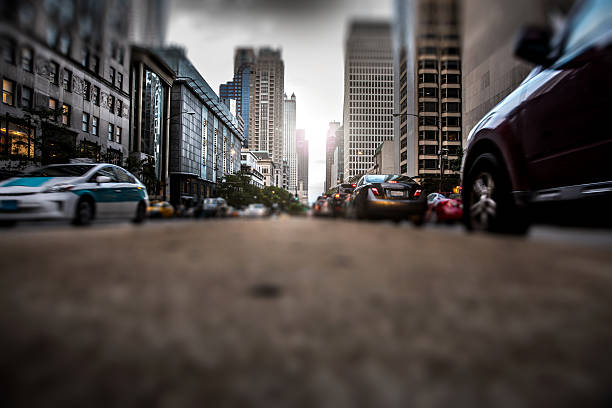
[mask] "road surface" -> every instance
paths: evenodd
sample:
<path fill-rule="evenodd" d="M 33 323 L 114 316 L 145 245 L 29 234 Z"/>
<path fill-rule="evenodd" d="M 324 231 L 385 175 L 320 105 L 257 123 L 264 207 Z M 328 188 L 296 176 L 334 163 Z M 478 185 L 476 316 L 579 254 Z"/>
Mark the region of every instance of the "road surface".
<path fill-rule="evenodd" d="M 551 238 L 550 231 L 525 239 L 463 233 L 460 229 L 428 228 L 419 230 L 408 225 L 287 218 L 272 220 L 239 220 L 109 225 L 86 229 L 56 227 L 39 230 L 27 227 L 0 231 L 0 407 L 136 406 L 159 407 L 421 407 L 612 406 L 612 255 L 608 231 L 595 232 L 586 243 Z"/>

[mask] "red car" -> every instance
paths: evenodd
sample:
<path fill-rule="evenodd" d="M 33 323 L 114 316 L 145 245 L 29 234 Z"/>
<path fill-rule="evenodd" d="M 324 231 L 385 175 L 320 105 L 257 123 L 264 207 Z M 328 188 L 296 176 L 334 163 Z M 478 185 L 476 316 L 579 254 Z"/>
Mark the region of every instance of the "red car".
<path fill-rule="evenodd" d="M 461 199 L 449 198 L 438 201 L 432 209 L 432 218 L 434 215 L 437 222 L 442 222 L 451 223 L 456 221 L 460 221 L 463 217 L 463 205 Z"/>
<path fill-rule="evenodd" d="M 579 222 L 590 214 L 604 214 L 610 222 L 609 207 L 612 203 L 612 133 L 610 129 L 610 115 L 612 108 L 612 0 L 585 0 L 576 2 L 563 27 L 552 36 L 550 29 L 526 28 L 519 38 L 515 52 L 517 56 L 537 65 L 521 85 L 484 116 L 472 130 L 467 138 L 462 169 L 464 220 L 467 229 L 522 234 L 526 232 L 532 219 L 540 213 L 557 222 L 568 222 L 568 217 Z"/>

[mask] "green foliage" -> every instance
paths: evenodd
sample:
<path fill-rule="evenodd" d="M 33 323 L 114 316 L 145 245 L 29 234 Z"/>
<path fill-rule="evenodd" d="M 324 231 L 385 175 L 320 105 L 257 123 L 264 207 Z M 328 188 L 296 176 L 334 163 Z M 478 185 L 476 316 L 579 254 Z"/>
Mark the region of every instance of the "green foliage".
<path fill-rule="evenodd" d="M 136 176 L 146 187 L 149 195 L 159 195 L 161 188 L 161 184 L 157 177 L 154 158 L 150 157 L 142 159 L 135 155 L 131 155 L 127 158 L 126 165 L 126 169 Z"/>
<path fill-rule="evenodd" d="M 279 210 L 288 212 L 291 214 L 300 214 L 306 210 L 297 200 L 293 194 L 283 188 L 267 186 L 262 189 L 250 184 L 250 175 L 246 172 L 240 172 L 227 176 L 219 183 L 216 188 L 217 195 L 226 199 L 229 205 L 238 208 L 243 208 L 253 203 L 261 203 L 270 208 L 278 208 Z"/>

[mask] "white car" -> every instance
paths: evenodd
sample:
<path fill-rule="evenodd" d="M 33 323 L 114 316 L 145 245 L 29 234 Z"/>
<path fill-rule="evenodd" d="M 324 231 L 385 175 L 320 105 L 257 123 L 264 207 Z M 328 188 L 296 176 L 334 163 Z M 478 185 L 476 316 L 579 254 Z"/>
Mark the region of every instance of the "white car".
<path fill-rule="evenodd" d="M 260 217 L 264 217 L 268 215 L 268 209 L 262 204 L 256 203 L 254 204 L 249 204 L 245 210 L 244 209 L 243 215 L 246 217 L 254 217 L 252 218 Z"/>
<path fill-rule="evenodd" d="M 62 164 L 46 166 L 23 175 L 0 182 L 0 223 L 7 225 L 24 220 L 53 219 L 69 219 L 76 225 L 88 225 L 93 219 L 104 218 L 127 218 L 137 222 L 142 222 L 146 216 L 148 197 L 145 186 L 131 174 L 122 168 L 111 164 Z"/>

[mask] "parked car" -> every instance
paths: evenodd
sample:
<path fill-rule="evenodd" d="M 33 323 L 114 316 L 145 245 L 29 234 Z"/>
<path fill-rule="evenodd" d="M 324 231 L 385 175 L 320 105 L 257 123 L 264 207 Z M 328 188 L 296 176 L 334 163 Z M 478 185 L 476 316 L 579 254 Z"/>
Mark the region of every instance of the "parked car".
<path fill-rule="evenodd" d="M 462 169 L 463 186 L 464 220 L 467 229 L 511 233 L 526 233 L 534 210 L 549 209 L 556 219 L 581 217 L 586 214 L 570 209 L 601 207 L 607 215 L 612 199 L 612 167 L 609 163 L 612 152 L 612 135 L 608 121 L 612 106 L 612 1 L 586 0 L 577 3 L 562 28 L 552 37 L 549 30 L 531 27 L 524 30 L 518 39 L 515 55 L 537 65 L 520 86 L 489 112 L 472 130 L 468 136 Z"/>
<path fill-rule="evenodd" d="M 414 180 L 407 176 L 391 174 L 385 175 L 365 175 L 359 180 L 353 193 L 347 211 L 347 215 L 352 218 L 363 219 L 389 219 L 398 221 L 404 219 L 411 219 L 417 227 L 423 224 L 427 207 L 427 201 L 421 186 Z"/>
<path fill-rule="evenodd" d="M 447 199 L 445 198 L 447 197 L 440 193 L 431 193 L 427 195 L 427 203 L 429 207 L 430 208 L 434 207 L 439 201 Z"/>
<path fill-rule="evenodd" d="M 335 217 L 344 216 L 351 196 L 357 184 L 344 183 L 336 186 L 331 189 L 328 193 L 328 198 L 327 199 L 328 205 L 331 211 L 331 215 Z"/>
<path fill-rule="evenodd" d="M 331 215 L 331 209 L 328 202 L 327 201 L 327 194 L 326 196 L 325 194 L 318 197 L 313 206 L 314 214 L 316 216 L 327 216 Z"/>
<path fill-rule="evenodd" d="M 255 203 L 253 204 L 249 204 L 245 210 L 244 210 L 243 214 L 245 217 L 254 218 L 260 218 L 269 215 L 269 211 L 267 207 L 264 205 L 259 203 Z"/>
<path fill-rule="evenodd" d="M 149 205 L 147 209 L 147 213 L 150 218 L 171 218 L 175 215 L 175 211 L 173 206 L 169 202 L 165 201 L 152 201 Z"/>
<path fill-rule="evenodd" d="M 145 186 L 125 169 L 111 164 L 61 164 L 47 166 L 4 181 L 0 183 L 0 222 L 8 226 L 22 220 L 61 219 L 71 220 L 75 225 L 89 225 L 94 219 L 111 218 L 127 218 L 139 223 L 145 219 L 148 205 L 148 198 Z"/>
<path fill-rule="evenodd" d="M 225 217 L 228 208 L 226 200 L 220 197 L 216 198 L 205 198 L 202 202 L 202 208 L 194 213 L 196 217 L 200 216 L 205 218 L 214 217 Z"/>
<path fill-rule="evenodd" d="M 461 199 L 451 198 L 446 198 L 448 199 L 439 200 L 433 207 L 431 211 L 431 220 L 440 223 L 444 222 L 447 223 L 452 223 L 457 221 L 461 221 L 463 217 L 463 205 Z"/>

